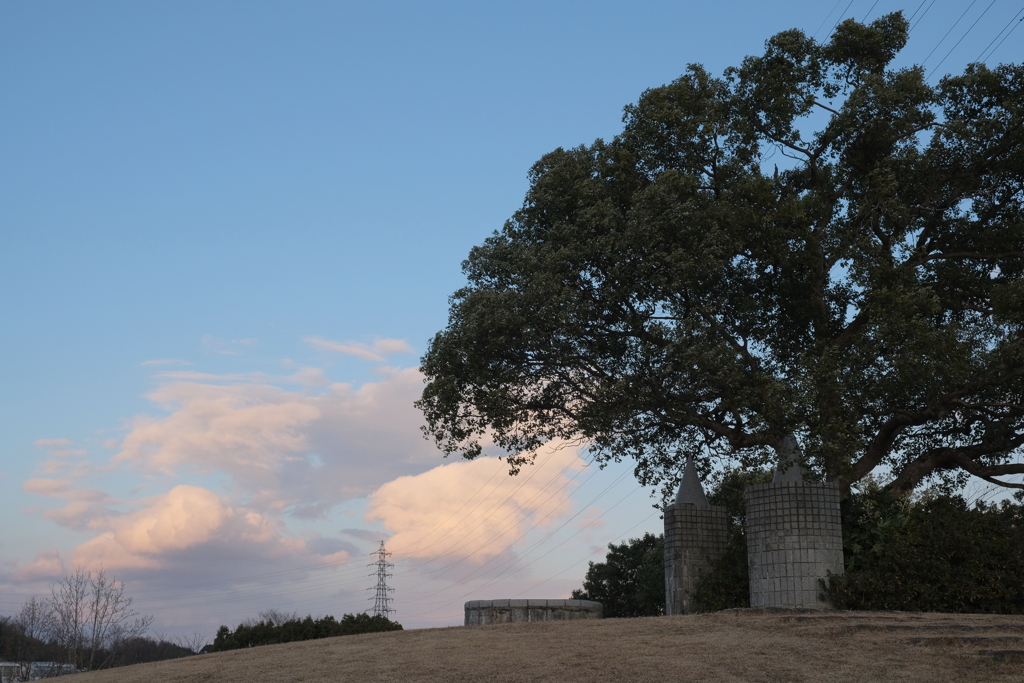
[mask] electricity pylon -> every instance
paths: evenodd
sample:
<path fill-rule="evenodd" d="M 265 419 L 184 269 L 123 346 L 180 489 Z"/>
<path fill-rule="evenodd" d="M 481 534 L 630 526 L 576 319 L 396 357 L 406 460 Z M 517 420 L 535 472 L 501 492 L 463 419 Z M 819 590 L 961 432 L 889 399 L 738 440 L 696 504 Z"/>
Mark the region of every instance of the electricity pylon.
<path fill-rule="evenodd" d="M 376 592 L 374 600 L 373 615 L 387 617 L 391 613 L 396 611 L 389 606 L 392 599 L 390 595 L 395 589 L 387 587 L 387 578 L 394 576 L 387 571 L 395 565 L 386 561 L 391 554 L 385 550 L 384 542 L 381 540 L 380 548 L 370 555 L 377 555 L 377 561 L 367 566 L 376 566 L 376 573 L 369 576 L 377 576 Z"/>

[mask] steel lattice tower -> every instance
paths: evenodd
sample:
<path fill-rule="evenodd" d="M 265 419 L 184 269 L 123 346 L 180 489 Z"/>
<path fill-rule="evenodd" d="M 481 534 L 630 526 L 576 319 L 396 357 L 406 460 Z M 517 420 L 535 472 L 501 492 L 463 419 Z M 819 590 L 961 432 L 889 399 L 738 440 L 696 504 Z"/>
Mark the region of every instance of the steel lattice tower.
<path fill-rule="evenodd" d="M 387 571 L 395 565 L 386 561 L 391 554 L 385 550 L 384 542 L 381 541 L 380 548 L 373 555 L 377 555 L 377 561 L 367 566 L 376 566 L 376 573 L 369 576 L 376 576 L 377 580 L 373 611 L 373 616 L 383 616 L 387 618 L 390 613 L 396 611 L 389 606 L 392 599 L 390 595 L 395 589 L 387 587 L 387 578 L 394 576 Z"/>

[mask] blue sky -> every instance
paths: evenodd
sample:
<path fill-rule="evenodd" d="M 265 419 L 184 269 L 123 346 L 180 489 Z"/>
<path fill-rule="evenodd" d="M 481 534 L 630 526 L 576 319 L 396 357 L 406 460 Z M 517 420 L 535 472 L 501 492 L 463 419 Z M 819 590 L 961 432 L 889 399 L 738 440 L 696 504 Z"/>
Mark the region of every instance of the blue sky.
<path fill-rule="evenodd" d="M 566 595 L 608 541 L 661 528 L 649 498 L 621 466 L 570 478 L 583 464 L 576 455 L 553 454 L 545 492 L 507 493 L 507 505 L 525 515 L 507 534 L 481 503 L 491 489 L 473 484 L 490 464 L 451 468 L 417 433 L 415 366 L 427 342 L 446 323 L 447 297 L 463 283 L 459 262 L 521 204 L 529 166 L 547 151 L 617 134 L 623 106 L 699 61 L 715 73 L 760 50 L 769 35 L 795 26 L 823 38 L 840 17 L 872 18 L 902 8 L 918 17 L 902 61 L 955 72 L 991 49 L 990 65 L 1021 55 L 1020 6 L 1005 0 L 939 1 L 735 2 L 655 2 L 381 3 L 315 2 L 5 2 L 0 8 L 0 293 L 0 352 L 6 360 L 0 411 L 0 614 L 7 614 L 77 560 L 102 563 L 124 578 L 164 632 L 213 630 L 267 607 L 336 614 L 365 608 L 365 556 L 381 538 L 432 531 L 416 525 L 442 506 L 421 492 L 464 503 L 431 522 L 446 530 L 450 514 L 481 520 L 463 548 L 450 549 L 451 568 L 413 544 L 395 557 L 398 619 L 413 627 L 460 622 L 463 587 L 475 598 L 507 597 L 545 581 L 531 597 Z M 492 574 L 491 556 L 514 563 L 506 574 Z M 541 504 L 559 486 L 566 496 Z M 166 526 L 176 513 L 189 524 Z"/>

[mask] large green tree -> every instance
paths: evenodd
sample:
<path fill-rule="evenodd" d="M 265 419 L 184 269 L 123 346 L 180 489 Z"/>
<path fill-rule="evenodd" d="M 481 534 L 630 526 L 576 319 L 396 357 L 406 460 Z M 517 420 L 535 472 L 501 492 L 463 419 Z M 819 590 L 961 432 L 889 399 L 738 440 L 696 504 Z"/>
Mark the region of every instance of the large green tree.
<path fill-rule="evenodd" d="M 705 468 L 713 456 L 749 465 L 770 460 L 786 434 L 797 435 L 808 467 L 846 487 L 882 466 L 891 469 L 893 489 L 909 490 L 929 476 L 953 484 L 973 474 L 993 483 L 1024 470 L 1018 459 L 1024 439 L 1024 73 L 1022 66 L 970 64 L 964 73 L 929 83 L 922 67 L 894 68 L 891 62 L 907 41 L 908 22 L 897 12 L 867 25 L 847 20 L 822 44 L 793 29 L 770 38 L 765 51 L 716 78 L 696 64 L 671 84 L 649 90 L 625 110 L 623 132 L 612 140 L 546 154 L 530 171 L 530 187 L 522 208 L 464 261 L 468 284 L 453 295 L 448 326 L 432 340 L 421 364 L 428 381 L 419 405 L 440 448 L 473 457 L 491 440 L 508 452 L 514 470 L 538 444 L 555 437 L 590 438 L 597 459 L 634 457 L 640 481 L 651 484 L 676 477 L 684 453 L 693 452 Z"/>
<path fill-rule="evenodd" d="M 604 618 L 659 616 L 665 614 L 664 536 L 645 533 L 643 537 L 631 539 L 619 545 L 609 544 L 605 562 L 590 562 L 583 583 L 583 588 L 571 591 L 572 598 L 594 600 L 602 603 Z"/>

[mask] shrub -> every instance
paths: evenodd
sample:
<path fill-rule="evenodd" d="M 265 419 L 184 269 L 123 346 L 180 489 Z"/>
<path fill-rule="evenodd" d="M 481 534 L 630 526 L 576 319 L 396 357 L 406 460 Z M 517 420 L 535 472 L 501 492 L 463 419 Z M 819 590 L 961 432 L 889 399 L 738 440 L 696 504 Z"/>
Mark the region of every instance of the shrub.
<path fill-rule="evenodd" d="M 605 562 L 599 563 L 590 562 L 582 588 L 572 591 L 572 598 L 594 600 L 603 603 L 605 618 L 653 616 L 662 615 L 665 611 L 664 553 L 664 536 L 647 533 L 642 537 L 619 545 L 609 544 Z"/>
<path fill-rule="evenodd" d="M 362 614 L 344 614 L 340 622 L 330 615 L 314 620 L 310 615 L 302 619 L 295 618 L 279 623 L 271 619 L 267 619 L 254 623 L 242 623 L 233 631 L 222 625 L 217 632 L 214 642 L 210 648 L 211 652 L 306 640 L 375 632 L 402 630 L 402 625 L 383 616 Z"/>
<path fill-rule="evenodd" d="M 845 575 L 830 577 L 825 590 L 836 607 L 846 609 L 999 613 L 1024 614 L 1024 506 L 1007 502 L 994 506 L 980 504 L 971 509 L 960 496 L 927 497 L 912 503 L 879 489 L 850 498 L 843 511 Z"/>
<path fill-rule="evenodd" d="M 696 612 L 706 612 L 732 608 L 749 607 L 749 580 L 745 531 L 746 507 L 744 491 L 747 486 L 770 482 L 774 472 L 757 470 L 749 472 L 733 470 L 726 473 L 712 489 L 708 497 L 709 503 L 724 506 L 729 516 L 729 544 L 722 556 L 712 563 L 710 571 L 702 577 L 695 588 L 693 603 Z"/>

